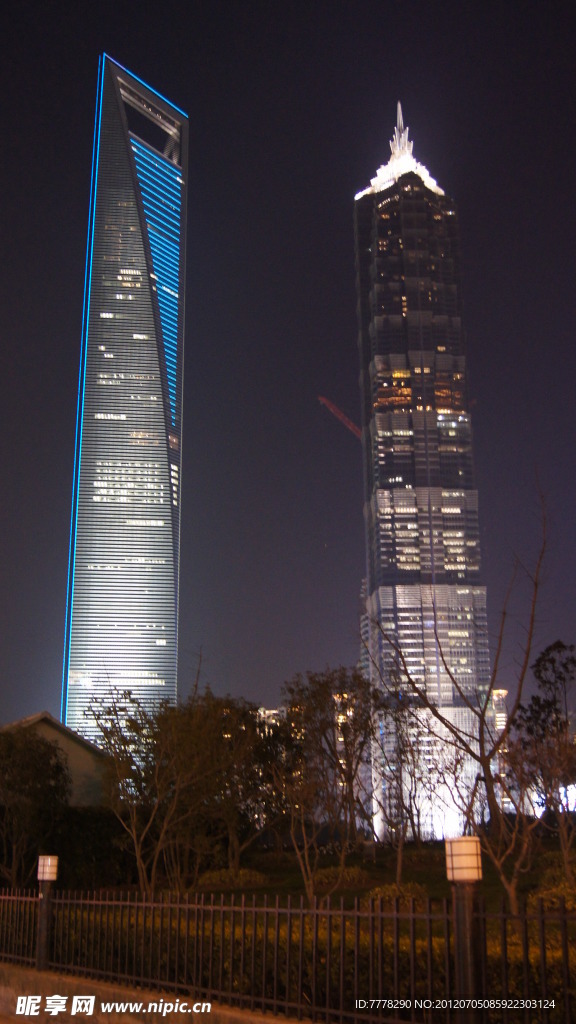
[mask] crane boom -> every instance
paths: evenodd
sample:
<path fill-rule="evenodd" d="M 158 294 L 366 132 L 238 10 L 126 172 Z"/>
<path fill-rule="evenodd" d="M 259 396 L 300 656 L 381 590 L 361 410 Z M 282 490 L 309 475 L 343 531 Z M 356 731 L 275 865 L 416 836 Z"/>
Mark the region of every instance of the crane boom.
<path fill-rule="evenodd" d="M 332 402 L 324 396 L 318 396 L 319 402 L 323 405 L 337 418 L 359 439 L 361 439 L 362 435 L 361 429 L 351 420 L 346 416 L 344 412 L 340 409 Z"/>

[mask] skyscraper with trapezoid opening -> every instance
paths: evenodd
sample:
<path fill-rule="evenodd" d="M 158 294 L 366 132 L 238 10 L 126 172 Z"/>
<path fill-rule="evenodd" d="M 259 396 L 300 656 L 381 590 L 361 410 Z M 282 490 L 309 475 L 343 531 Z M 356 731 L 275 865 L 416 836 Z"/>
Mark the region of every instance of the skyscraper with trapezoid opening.
<path fill-rule="evenodd" d="M 104 54 L 99 63 L 81 349 L 63 672 L 62 721 L 86 737 L 98 741 L 98 728 L 89 709 L 95 700 L 106 703 L 127 690 L 150 709 L 160 700 L 176 700 L 177 668 L 185 253 L 188 120 L 182 111 Z"/>
<path fill-rule="evenodd" d="M 370 623 L 368 651 L 374 681 L 400 702 L 409 696 L 413 704 L 412 724 L 420 720 L 414 693 L 407 685 L 407 675 L 457 729 L 475 731 L 471 707 L 486 696 L 490 676 L 485 587 L 481 583 L 478 496 L 475 483 L 461 301 L 459 234 L 455 206 L 422 164 L 415 160 L 399 106 L 389 162 L 380 168 L 368 188 L 357 194 L 355 204 L 356 259 L 365 492 L 365 516 L 367 563 L 367 617 Z M 430 736 L 422 713 L 419 741 L 422 760 L 417 811 L 425 835 L 438 837 L 461 827 L 446 787 L 433 781 L 443 755 L 441 736 Z M 404 786 L 400 761 L 389 749 L 384 785 L 400 794 Z M 473 772 L 473 763 L 462 764 L 463 774 Z M 446 734 L 445 753 L 450 751 L 450 737 Z M 394 745 L 394 735 L 382 741 Z"/>

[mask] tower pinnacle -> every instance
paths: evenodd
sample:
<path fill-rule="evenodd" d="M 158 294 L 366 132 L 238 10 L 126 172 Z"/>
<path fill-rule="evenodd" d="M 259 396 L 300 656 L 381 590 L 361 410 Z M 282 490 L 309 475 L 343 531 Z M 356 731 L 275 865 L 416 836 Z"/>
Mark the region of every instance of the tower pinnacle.
<path fill-rule="evenodd" d="M 443 191 L 429 173 L 426 167 L 416 161 L 412 153 L 413 143 L 408 139 L 409 128 L 404 126 L 401 103 L 397 102 L 397 123 L 390 144 L 391 154 L 388 163 L 379 168 L 375 177 L 371 181 L 370 187 L 358 193 L 355 198 L 358 199 L 368 193 L 377 193 L 385 190 L 390 187 L 403 175 L 410 172 L 416 173 L 430 190 L 439 195 L 444 195 Z"/>
<path fill-rule="evenodd" d="M 390 141 L 391 155 L 392 160 L 397 159 L 404 155 L 412 156 L 413 143 L 408 140 L 409 127 L 404 127 L 401 103 L 397 102 L 397 124 L 394 131 L 393 139 Z"/>

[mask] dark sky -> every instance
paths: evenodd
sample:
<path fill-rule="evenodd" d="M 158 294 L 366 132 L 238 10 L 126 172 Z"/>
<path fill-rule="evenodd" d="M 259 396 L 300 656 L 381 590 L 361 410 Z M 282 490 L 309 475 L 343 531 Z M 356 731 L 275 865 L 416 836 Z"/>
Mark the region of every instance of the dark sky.
<path fill-rule="evenodd" d="M 180 692 L 187 695 L 202 650 L 202 680 L 219 693 L 231 692 L 274 707 L 282 684 L 298 672 L 355 662 L 358 652 L 358 595 L 364 568 L 361 454 L 359 442 L 317 402 L 319 393 L 330 397 L 353 419 L 359 420 L 352 213 L 354 196 L 386 161 L 400 98 L 416 156 L 458 204 L 463 250 L 463 282 L 484 556 L 492 633 L 497 625 L 515 554 L 529 571 L 540 543 L 540 492 L 546 499 L 549 541 L 538 613 L 536 651 L 555 639 L 576 642 L 576 483 L 574 470 L 576 285 L 576 97 L 572 3 L 359 0 L 352 2 L 201 0 L 95 3 L 22 0 L 4 6 L 0 66 L 2 104 L 0 316 L 2 451 L 0 722 L 45 709 L 59 713 L 80 328 L 98 53 L 105 51 L 190 114 L 190 157 L 181 584 Z M 526 578 L 520 570 L 501 685 L 511 686 L 525 614 Z"/>

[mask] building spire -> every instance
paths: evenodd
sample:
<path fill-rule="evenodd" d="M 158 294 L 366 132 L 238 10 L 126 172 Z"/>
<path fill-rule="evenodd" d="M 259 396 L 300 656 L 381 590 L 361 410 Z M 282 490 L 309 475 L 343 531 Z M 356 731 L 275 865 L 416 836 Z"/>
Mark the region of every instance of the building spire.
<path fill-rule="evenodd" d="M 416 173 L 421 179 L 427 188 L 439 195 L 444 195 L 443 191 L 429 173 L 426 167 L 416 161 L 412 153 L 413 143 L 408 139 L 409 128 L 404 126 L 401 103 L 397 102 L 397 122 L 390 145 L 391 155 L 388 163 L 379 168 L 375 177 L 371 181 L 370 187 L 357 194 L 355 198 L 358 199 L 369 193 L 379 193 L 391 187 L 400 177 L 410 172 Z"/>
<path fill-rule="evenodd" d="M 413 144 L 408 138 L 409 128 L 404 126 L 401 103 L 398 100 L 397 107 L 397 124 L 395 129 L 393 138 L 390 143 L 392 159 L 397 159 L 406 154 L 410 156 L 412 154 Z"/>

